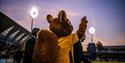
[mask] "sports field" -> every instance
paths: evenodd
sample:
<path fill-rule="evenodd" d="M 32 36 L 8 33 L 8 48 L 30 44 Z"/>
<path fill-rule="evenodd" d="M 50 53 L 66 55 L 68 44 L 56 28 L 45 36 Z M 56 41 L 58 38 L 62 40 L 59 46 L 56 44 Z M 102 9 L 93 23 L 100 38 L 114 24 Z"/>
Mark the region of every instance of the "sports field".
<path fill-rule="evenodd" d="M 92 63 L 125 63 L 125 62 L 121 62 L 113 61 L 92 61 Z"/>

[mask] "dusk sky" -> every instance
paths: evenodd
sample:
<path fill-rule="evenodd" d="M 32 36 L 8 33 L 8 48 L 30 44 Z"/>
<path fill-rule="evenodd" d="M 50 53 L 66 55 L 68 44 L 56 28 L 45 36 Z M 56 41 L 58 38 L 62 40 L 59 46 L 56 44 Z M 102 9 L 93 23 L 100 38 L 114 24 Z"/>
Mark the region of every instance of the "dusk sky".
<path fill-rule="evenodd" d="M 125 0 L 0 0 L 0 11 L 5 14 L 18 23 L 30 31 L 31 17 L 30 19 L 29 13 L 30 9 L 34 6 L 38 8 L 39 12 L 38 18 L 34 19 L 34 26 L 32 27 L 38 27 L 42 29 L 43 28 L 48 28 L 48 24 L 46 19 L 46 15 L 48 14 L 52 14 L 56 18 L 59 11 L 60 10 L 65 10 L 67 14 L 67 15 L 71 22 L 74 27 L 74 33 L 78 28 L 78 26 L 82 17 L 85 16 L 87 16 L 88 23 L 88 27 L 87 27 L 85 44 L 90 42 L 90 35 L 88 31 L 88 30 L 92 25 L 94 26 L 96 30 L 96 34 L 94 36 L 94 42 L 97 43 L 97 41 L 101 41 L 103 44 L 104 45 L 125 45 Z M 85 46 L 87 45 L 82 44 Z M 93 25 L 92 23 L 93 21 Z"/>

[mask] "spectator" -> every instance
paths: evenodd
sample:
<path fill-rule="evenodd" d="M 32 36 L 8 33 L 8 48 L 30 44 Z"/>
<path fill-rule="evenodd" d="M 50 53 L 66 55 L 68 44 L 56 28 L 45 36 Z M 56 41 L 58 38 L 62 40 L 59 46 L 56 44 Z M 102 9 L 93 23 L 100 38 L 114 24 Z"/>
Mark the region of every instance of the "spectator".
<path fill-rule="evenodd" d="M 23 57 L 23 52 L 19 49 L 15 52 L 14 59 L 14 63 L 20 63 Z"/>
<path fill-rule="evenodd" d="M 34 28 L 32 31 L 32 35 L 31 36 L 26 43 L 25 48 L 24 54 L 23 63 L 33 63 L 31 62 L 32 60 L 33 49 L 36 42 L 36 37 L 37 33 L 39 30 L 39 28 Z"/>
<path fill-rule="evenodd" d="M 91 61 L 86 58 L 83 54 L 83 50 L 82 52 L 83 48 L 82 50 L 82 44 L 80 43 L 84 41 L 86 36 L 84 34 L 83 36 L 78 42 L 73 45 L 74 52 L 73 50 L 74 54 L 74 63 L 82 63 L 80 62 L 83 61 L 85 63 L 91 63 Z M 73 63 L 73 61 L 71 55 L 70 56 L 70 63 Z M 70 52 L 70 54 L 71 54 L 71 53 Z"/>

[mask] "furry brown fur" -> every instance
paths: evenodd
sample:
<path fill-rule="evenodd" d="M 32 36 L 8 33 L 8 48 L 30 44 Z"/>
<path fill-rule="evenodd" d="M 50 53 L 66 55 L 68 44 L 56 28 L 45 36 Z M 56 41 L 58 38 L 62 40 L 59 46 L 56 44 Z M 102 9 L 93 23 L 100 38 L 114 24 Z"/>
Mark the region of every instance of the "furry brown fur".
<path fill-rule="evenodd" d="M 53 60 L 56 60 L 57 50 L 58 46 L 57 48 L 57 36 L 51 32 L 46 30 L 40 30 L 38 34 L 37 41 L 37 42 L 34 48 L 33 60 L 32 63 L 57 63 L 57 62 Z"/>

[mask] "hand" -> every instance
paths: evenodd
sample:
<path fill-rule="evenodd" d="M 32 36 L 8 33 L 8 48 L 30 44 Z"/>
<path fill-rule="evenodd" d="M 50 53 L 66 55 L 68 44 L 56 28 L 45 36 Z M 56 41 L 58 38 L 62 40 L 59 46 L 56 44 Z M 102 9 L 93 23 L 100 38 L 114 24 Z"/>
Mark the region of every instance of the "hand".
<path fill-rule="evenodd" d="M 82 19 L 81 17 L 81 21 L 85 23 L 88 23 L 88 20 L 86 18 L 88 17 L 84 16 Z"/>

